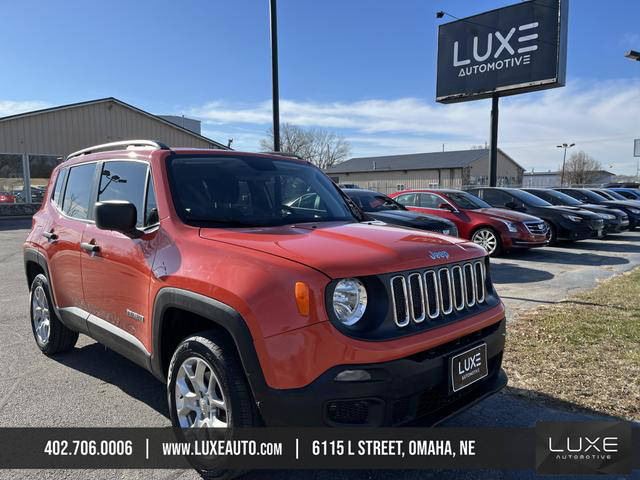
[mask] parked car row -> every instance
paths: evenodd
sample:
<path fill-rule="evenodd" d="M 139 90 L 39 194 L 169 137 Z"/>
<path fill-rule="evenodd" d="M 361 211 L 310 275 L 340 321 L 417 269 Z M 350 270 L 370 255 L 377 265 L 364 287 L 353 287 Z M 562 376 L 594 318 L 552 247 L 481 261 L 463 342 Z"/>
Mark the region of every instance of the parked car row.
<path fill-rule="evenodd" d="M 369 190 L 354 188 L 343 188 L 344 192 L 370 217 L 391 224 L 435 231 L 468 239 L 484 247 L 490 255 L 495 256 L 516 249 L 536 248 L 562 241 L 574 241 L 592 238 L 601 238 L 608 234 L 635 228 L 640 225 L 640 191 L 632 188 L 597 188 L 593 189 L 573 188 L 511 188 L 477 187 L 466 191 L 450 189 L 419 189 L 399 191 L 388 196 Z"/>

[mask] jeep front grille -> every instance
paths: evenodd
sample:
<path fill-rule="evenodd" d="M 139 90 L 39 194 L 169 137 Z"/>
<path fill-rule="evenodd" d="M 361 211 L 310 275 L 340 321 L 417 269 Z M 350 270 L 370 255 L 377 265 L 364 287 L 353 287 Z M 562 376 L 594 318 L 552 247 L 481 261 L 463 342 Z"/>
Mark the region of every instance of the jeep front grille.
<path fill-rule="evenodd" d="M 406 327 L 411 322 L 420 323 L 427 319 L 433 320 L 439 317 L 451 315 L 454 311 L 459 312 L 471 307 L 484 303 L 486 298 L 486 274 L 484 261 L 473 261 L 466 263 L 439 267 L 422 272 L 414 272 L 395 275 L 390 280 L 392 303 L 393 319 L 398 327 Z"/>

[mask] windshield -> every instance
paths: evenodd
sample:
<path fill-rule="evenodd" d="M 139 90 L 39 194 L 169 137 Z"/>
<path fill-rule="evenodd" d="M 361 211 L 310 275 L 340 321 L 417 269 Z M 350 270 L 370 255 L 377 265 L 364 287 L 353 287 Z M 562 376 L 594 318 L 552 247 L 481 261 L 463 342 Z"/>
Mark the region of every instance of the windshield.
<path fill-rule="evenodd" d="M 578 206 L 584 203 L 568 195 L 558 191 L 552 190 L 545 190 L 544 192 L 545 194 L 558 200 L 561 205 L 574 206 Z"/>
<path fill-rule="evenodd" d="M 356 221 L 345 201 L 329 178 L 318 169 L 310 165 L 289 160 L 247 156 L 175 156 L 168 159 L 168 170 L 173 199 L 178 215 L 186 223 L 198 226 L 270 226 L 323 221 Z"/>
<path fill-rule="evenodd" d="M 598 203 L 609 200 L 607 198 L 597 193 L 593 192 L 589 190 L 578 190 L 577 192 L 583 197 L 587 197 L 585 198 L 580 198 L 586 203 L 587 203 L 587 199 L 590 201 L 597 203 Z"/>
<path fill-rule="evenodd" d="M 469 193 L 463 192 L 447 192 L 443 194 L 456 204 L 459 208 L 463 209 L 474 210 L 484 208 L 493 208 L 483 200 Z"/>
<path fill-rule="evenodd" d="M 530 193 L 520 190 L 508 190 L 512 195 L 520 200 L 527 205 L 532 206 L 541 206 L 539 207 L 547 206 L 551 206 L 551 204 L 545 200 L 542 199 Z"/>
<path fill-rule="evenodd" d="M 404 207 L 385 195 L 374 192 L 361 191 L 361 192 L 350 191 L 346 192 L 353 201 L 365 212 L 378 212 L 390 210 L 406 210 L 406 208 Z"/>
<path fill-rule="evenodd" d="M 621 200 L 627 200 L 627 198 L 626 198 L 619 193 L 615 191 L 611 190 L 605 190 L 604 193 L 606 193 L 611 197 L 614 199 Z"/>

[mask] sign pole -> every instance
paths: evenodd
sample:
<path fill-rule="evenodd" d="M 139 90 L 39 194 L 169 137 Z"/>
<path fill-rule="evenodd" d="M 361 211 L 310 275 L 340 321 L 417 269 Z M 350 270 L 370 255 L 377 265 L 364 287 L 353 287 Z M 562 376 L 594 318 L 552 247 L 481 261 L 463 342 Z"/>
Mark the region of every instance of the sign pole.
<path fill-rule="evenodd" d="M 276 0 L 270 0 L 270 22 L 272 65 L 272 91 L 273 113 L 273 143 L 274 151 L 279 152 L 280 150 L 280 131 L 279 108 L 279 91 L 278 68 L 278 52 L 277 29 L 277 15 Z"/>
<path fill-rule="evenodd" d="M 497 187 L 497 151 L 498 131 L 499 109 L 499 96 L 495 93 L 492 97 L 491 122 L 490 131 L 490 153 L 489 176 L 489 187 Z"/>

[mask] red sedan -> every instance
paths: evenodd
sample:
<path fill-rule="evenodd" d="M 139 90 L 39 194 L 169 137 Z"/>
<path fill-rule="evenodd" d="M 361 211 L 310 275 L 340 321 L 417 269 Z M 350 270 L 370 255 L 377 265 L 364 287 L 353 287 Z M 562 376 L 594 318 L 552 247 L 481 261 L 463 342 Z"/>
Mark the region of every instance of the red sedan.
<path fill-rule="evenodd" d="M 485 248 L 491 256 L 495 256 L 515 248 L 530 248 L 548 245 L 548 233 L 546 224 L 539 218 L 529 215 L 509 210 L 494 208 L 479 198 L 466 192 L 457 190 L 431 189 L 418 190 L 407 190 L 395 193 L 389 196 L 409 209 L 442 217 L 455 223 L 458 229 L 460 238 L 469 239 Z"/>

